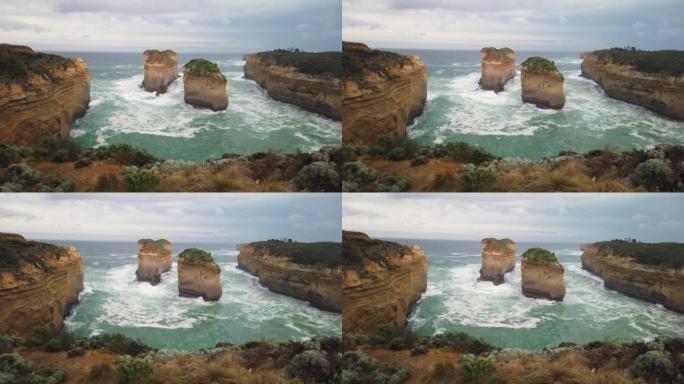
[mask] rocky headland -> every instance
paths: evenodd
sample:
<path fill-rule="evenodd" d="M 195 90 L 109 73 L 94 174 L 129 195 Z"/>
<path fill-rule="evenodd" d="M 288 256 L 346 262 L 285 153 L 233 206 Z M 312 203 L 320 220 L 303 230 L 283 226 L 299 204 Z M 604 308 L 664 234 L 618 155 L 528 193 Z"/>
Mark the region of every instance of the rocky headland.
<path fill-rule="evenodd" d="M 684 51 L 665 50 L 661 51 L 643 51 L 632 49 L 613 48 L 586 53 L 582 55 L 581 74 L 599 84 L 606 94 L 610 97 L 641 106 L 674 119 L 684 120 Z"/>
<path fill-rule="evenodd" d="M 563 280 L 564 268 L 558 261 L 554 254 L 542 248 L 530 248 L 521 256 L 522 289 L 524 296 L 535 298 L 544 298 L 558 301 L 562 301 L 565 295 L 565 289 Z"/>
<path fill-rule="evenodd" d="M 85 114 L 90 102 L 90 74 L 85 62 L 79 58 L 66 58 L 61 56 L 36 52 L 25 46 L 0 44 L 0 120 L 2 124 L 0 131 L 0 143 L 33 147 L 40 143 L 43 138 L 48 137 L 68 138 L 72 122 Z"/>
<path fill-rule="evenodd" d="M 422 250 L 417 246 L 406 246 L 396 243 L 374 239 L 360 232 L 343 231 L 342 245 L 344 262 L 343 281 L 342 325 L 343 331 L 366 335 L 372 334 L 384 327 L 400 329 L 404 328 L 411 308 L 420 298 L 427 287 L 427 260 Z"/>
<path fill-rule="evenodd" d="M 155 49 L 153 50 L 147 50 L 143 53 L 144 57 L 144 78 L 142 86 L 147 92 L 155 92 L 157 95 L 166 93 L 168 86 L 178 77 L 177 68 L 177 53 L 171 50 L 160 51 Z"/>
<path fill-rule="evenodd" d="M 521 72 L 522 96 L 523 102 L 535 104 L 539 108 L 561 109 L 565 104 L 565 97 L 563 87 L 564 77 L 558 70 L 553 62 L 541 57 L 531 57 L 521 64 Z"/>
<path fill-rule="evenodd" d="M 137 281 L 142 281 L 149 282 L 153 285 L 158 284 L 161 280 L 161 274 L 170 270 L 172 266 L 172 245 L 168 240 L 164 239 L 155 240 L 149 239 L 142 239 L 137 241 L 138 268 L 136 272 Z"/>
<path fill-rule="evenodd" d="M 193 59 L 184 66 L 183 80 L 184 86 L 184 99 L 186 103 L 199 108 L 208 108 L 214 111 L 225 110 L 228 106 L 227 83 L 227 79 L 221 72 L 217 64 L 203 59 Z"/>
<path fill-rule="evenodd" d="M 245 59 L 244 72 L 246 78 L 254 80 L 274 99 L 297 106 L 335 120 L 342 120 L 341 78 L 342 68 L 341 52 L 320 52 L 316 53 L 287 50 L 276 50 L 246 55 Z"/>
<path fill-rule="evenodd" d="M 221 269 L 214 261 L 211 254 L 199 249 L 191 248 L 185 250 L 179 254 L 177 258 L 178 282 L 179 295 L 187 297 L 202 297 L 206 301 L 217 301 L 222 295 L 222 289 L 220 277 Z"/>
<path fill-rule="evenodd" d="M 78 302 L 78 297 L 83 288 L 84 266 L 78 250 L 72 247 L 61 247 L 46 243 L 30 241 L 18 234 L 0 234 L 0 332 L 17 336 L 30 336 L 36 327 L 46 327 L 52 334 L 62 329 L 63 320 L 72 306 Z"/>
<path fill-rule="evenodd" d="M 341 280 L 342 276 L 341 257 L 341 244 L 332 242 L 302 243 L 292 241 L 268 240 L 241 245 L 237 259 L 239 268 L 248 272 L 258 277 L 260 283 L 275 292 L 308 301 L 312 306 L 325 310 L 336 312 L 342 312 L 342 297 Z"/>
<path fill-rule="evenodd" d="M 581 259 L 583 268 L 603 278 L 605 287 L 618 291 L 627 295 L 660 304 L 671 310 L 684 313 L 684 243 L 644 243 L 620 240 L 613 240 L 589 244 L 581 246 L 583 252 Z"/>
<path fill-rule="evenodd" d="M 491 47 L 486 47 L 481 50 L 481 77 L 479 81 L 480 87 L 485 90 L 493 90 L 498 93 L 504 90 L 504 86 L 508 80 L 514 78 L 516 73 L 515 62 L 515 54 L 513 50 L 509 48 L 503 48 L 499 49 Z"/>
<path fill-rule="evenodd" d="M 480 271 L 480 280 L 491 281 L 496 285 L 504 283 L 504 275 L 514 269 L 516 261 L 515 257 L 516 253 L 516 243 L 510 239 L 506 239 L 484 238 L 481 242 L 482 265 Z"/>
<path fill-rule="evenodd" d="M 382 136 L 388 136 L 402 140 L 406 135 L 406 129 L 416 117 L 422 114 L 427 96 L 427 70 L 421 59 L 416 56 L 404 56 L 394 53 L 370 49 L 364 44 L 343 42 L 343 106 L 344 112 L 342 120 L 343 142 L 362 146 L 371 146 Z"/>

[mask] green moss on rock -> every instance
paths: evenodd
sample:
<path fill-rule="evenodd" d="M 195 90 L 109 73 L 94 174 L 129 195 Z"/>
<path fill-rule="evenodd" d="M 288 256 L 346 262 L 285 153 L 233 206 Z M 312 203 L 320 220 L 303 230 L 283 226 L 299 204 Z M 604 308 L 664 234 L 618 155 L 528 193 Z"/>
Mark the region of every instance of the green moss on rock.
<path fill-rule="evenodd" d="M 684 268 L 684 243 L 676 243 L 672 242 L 662 243 L 643 243 L 636 240 L 612 240 L 610 241 L 598 242 L 594 244 L 602 255 L 606 255 L 610 253 L 616 256 L 632 258 L 636 263 L 653 266 L 657 266 L 673 268 Z"/>
<path fill-rule="evenodd" d="M 650 73 L 663 73 L 668 75 L 677 76 L 684 74 L 684 51 L 680 50 L 670 50 L 648 51 L 639 50 L 635 48 L 612 48 L 610 49 L 600 50 L 592 52 L 602 61 L 610 61 L 616 64 L 629 65 L 639 72 Z"/>
<path fill-rule="evenodd" d="M 150 56 L 151 57 L 155 57 L 155 56 L 159 57 L 167 64 L 172 64 L 176 62 L 176 52 L 172 50 L 162 50 L 162 51 L 155 49 L 152 49 L 144 51 L 144 55 Z"/>
<path fill-rule="evenodd" d="M 486 47 L 481 50 L 481 52 L 486 54 L 487 56 L 494 55 L 498 56 L 503 62 L 508 63 L 513 62 L 514 58 L 510 55 L 514 53 L 513 50 L 507 47 L 501 48 L 490 47 Z"/>
<path fill-rule="evenodd" d="M 178 259 L 182 261 L 183 263 L 191 265 L 201 265 L 215 263 L 210 253 L 196 248 L 190 248 L 186 249 L 178 255 Z"/>
<path fill-rule="evenodd" d="M 261 60 L 274 62 L 280 66 L 287 66 L 296 68 L 300 73 L 315 75 L 329 75 L 340 78 L 342 74 L 342 52 L 305 52 L 298 50 L 273 50 L 275 51 L 260 52 L 256 54 Z"/>
<path fill-rule="evenodd" d="M 522 63 L 523 68 L 528 72 L 543 73 L 559 73 L 556 67 L 554 62 L 542 57 L 536 56 L 529 58 Z"/>
<path fill-rule="evenodd" d="M 193 59 L 184 65 L 184 69 L 190 74 L 198 76 L 212 76 L 216 75 L 223 76 L 217 64 L 210 61 L 203 59 L 199 58 L 197 59 Z"/>
<path fill-rule="evenodd" d="M 526 251 L 522 256 L 522 260 L 527 263 L 534 264 L 542 265 L 551 264 L 558 264 L 558 261 L 554 253 L 542 248 L 531 248 Z"/>
<path fill-rule="evenodd" d="M 52 244 L 25 240 L 17 235 L 4 234 L 0 234 L 0 270 L 8 270 L 14 272 L 20 267 L 21 263 L 26 263 L 31 264 L 44 271 L 49 271 L 48 267 L 40 256 L 51 255 L 57 258 L 61 257 L 61 248 Z"/>
<path fill-rule="evenodd" d="M 5 44 L 0 44 L 0 82 L 17 82 L 22 84 L 26 84 L 28 80 L 28 73 L 32 72 L 53 82 L 57 82 L 60 80 L 53 76 L 51 70 L 58 68 L 65 70 L 68 68 L 70 62 L 67 58 L 57 55 L 35 52 L 30 47 Z"/>
<path fill-rule="evenodd" d="M 321 265 L 333 268 L 339 267 L 342 263 L 342 248 L 340 243 L 330 242 L 322 242 L 304 243 L 291 240 L 278 240 L 272 239 L 264 241 L 249 243 L 259 252 L 267 251 L 270 255 L 285 257 L 295 263 L 303 265 Z"/>

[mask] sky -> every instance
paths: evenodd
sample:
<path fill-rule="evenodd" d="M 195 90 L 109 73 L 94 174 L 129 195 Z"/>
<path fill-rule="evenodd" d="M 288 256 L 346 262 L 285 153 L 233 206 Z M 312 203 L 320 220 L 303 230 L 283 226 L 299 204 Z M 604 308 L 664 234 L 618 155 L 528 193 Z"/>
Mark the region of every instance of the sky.
<path fill-rule="evenodd" d="M 343 17 L 342 34 L 344 40 L 364 42 L 375 48 L 480 49 L 486 46 L 509 47 L 515 50 L 553 51 L 585 51 L 618 46 L 634 46 L 645 50 L 668 49 L 684 49 L 684 0 L 374 0 L 342 0 Z"/>
<path fill-rule="evenodd" d="M 58 51 L 87 51 L 140 52 L 146 49 L 172 49 L 179 52 L 240 53 L 291 47 L 312 51 L 340 50 L 341 30 L 341 0 L 118 0 L 114 1 L 92 0 L 1 0 L 0 5 L 0 43 L 28 45 L 37 50 Z"/>
<path fill-rule="evenodd" d="M 134 241 L 142 238 L 165 238 L 172 241 L 240 243 L 277 238 L 290 238 L 300 241 L 341 241 L 340 194 L 306 193 L 204 194 L 200 193 L 182 194 L 74 194 L 0 194 L 0 232 L 20 234 L 29 239 Z"/>
<path fill-rule="evenodd" d="M 684 241 L 684 194 L 577 194 L 534 194 L 501 193 L 485 194 L 464 193 L 458 194 L 420 193 L 416 194 L 345 194 L 343 201 L 343 229 L 364 232 L 373 237 L 388 238 L 425 239 L 478 240 L 488 237 L 510 238 L 516 241 L 553 242 L 574 242 L 583 243 L 615 239 L 633 238 L 646 242 Z"/>

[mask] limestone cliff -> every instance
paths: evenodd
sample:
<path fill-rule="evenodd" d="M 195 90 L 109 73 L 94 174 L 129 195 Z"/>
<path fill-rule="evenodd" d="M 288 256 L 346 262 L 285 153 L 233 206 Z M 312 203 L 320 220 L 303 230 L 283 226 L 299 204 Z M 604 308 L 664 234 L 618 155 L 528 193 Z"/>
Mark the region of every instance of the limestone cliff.
<path fill-rule="evenodd" d="M 280 51 L 273 51 L 247 55 L 244 69 L 245 77 L 256 81 L 274 99 L 291 104 L 335 120 L 341 120 L 342 114 L 341 79 L 341 54 L 337 52 L 325 52 L 315 53 Z"/>
<path fill-rule="evenodd" d="M 583 253 L 581 259 L 583 268 L 603 278 L 605 287 L 618 291 L 630 296 L 661 304 L 671 310 L 684 313 L 684 244 L 671 243 L 653 244 L 622 244 L 618 241 L 585 244 L 582 248 Z M 665 248 L 670 248 L 674 254 L 675 263 L 659 262 L 666 259 L 660 256 Z M 641 252 L 642 257 L 636 252 Z M 635 247 L 640 246 L 641 250 Z"/>
<path fill-rule="evenodd" d="M 90 97 L 90 74 L 86 64 L 81 58 L 65 58 L 60 56 L 34 52 L 30 47 L 0 44 L 0 123 L 0 143 L 27 146 L 36 146 L 46 137 L 68 138 L 72 123 L 77 118 L 83 116 L 88 108 Z"/>
<path fill-rule="evenodd" d="M 363 233 L 343 231 L 343 256 L 345 264 L 343 272 L 343 285 L 342 325 L 343 331 L 367 335 L 375 333 L 380 327 L 387 326 L 399 328 L 404 327 L 412 305 L 418 301 L 427 286 L 427 260 L 422 250 L 417 246 L 404 246 L 396 243 L 372 239 Z"/>
<path fill-rule="evenodd" d="M 402 140 L 406 135 L 406 129 L 416 117 L 422 114 L 427 96 L 427 71 L 421 59 L 416 56 L 404 56 L 394 53 L 372 50 L 362 43 L 344 43 L 343 44 L 343 115 L 342 122 L 344 142 L 364 146 L 372 146 L 379 137 L 388 136 Z"/>
<path fill-rule="evenodd" d="M 162 51 L 156 50 L 146 50 L 144 53 L 144 78 L 142 86 L 147 92 L 154 92 L 158 95 L 166 92 L 169 85 L 178 78 L 177 67 L 177 53 L 171 50 L 166 50 Z"/>
<path fill-rule="evenodd" d="M 516 243 L 509 239 L 503 239 L 499 240 L 494 238 L 486 238 L 481 241 L 482 266 L 480 270 L 480 280 L 491 281 L 496 285 L 504 283 L 504 275 L 508 272 L 512 271 L 515 267 Z"/>
<path fill-rule="evenodd" d="M 582 57 L 581 74 L 599 84 L 606 94 L 610 97 L 641 106 L 674 119 L 684 120 L 684 73 L 682 69 L 684 61 L 684 51 L 660 51 L 650 52 L 613 49 L 586 53 Z M 665 65 L 676 66 L 679 62 L 679 71 L 668 70 Z"/>
<path fill-rule="evenodd" d="M 208 108 L 217 111 L 226 109 L 228 105 L 227 85 L 227 81 L 216 64 L 203 59 L 193 59 L 184 66 L 183 82 L 184 84 L 184 99 L 186 103 L 199 108 Z"/>
<path fill-rule="evenodd" d="M 158 284 L 161 280 L 161 274 L 170 270 L 172 266 L 172 247 L 170 241 L 163 239 L 158 240 L 146 239 L 142 239 L 137 242 L 138 268 L 136 272 L 136 276 L 139 281 L 144 281 L 149 282 L 153 285 Z"/>
<path fill-rule="evenodd" d="M 535 104 L 538 107 L 542 108 L 561 109 L 565 103 L 565 97 L 563 88 L 564 78 L 562 74 L 558 71 L 554 63 L 546 59 L 539 57 L 531 57 L 522 63 L 521 71 L 522 98 L 523 102 Z"/>
<path fill-rule="evenodd" d="M 564 272 L 564 268 L 558 261 L 553 253 L 541 248 L 533 248 L 526 251 L 521 258 L 522 290 L 524 295 L 533 298 L 545 298 L 558 301 L 562 301 L 565 295 L 565 290 L 563 278 Z"/>
<path fill-rule="evenodd" d="M 337 262 L 341 255 L 341 245 L 337 243 L 291 243 L 273 240 L 242 245 L 239 250 L 238 261 L 238 267 L 258 277 L 261 284 L 273 291 L 304 300 L 308 301 L 312 306 L 325 310 L 336 312 L 342 312 L 342 292 L 341 285 L 342 269 Z"/>
<path fill-rule="evenodd" d="M 192 248 L 185 250 L 178 255 L 177 263 L 179 296 L 202 297 L 206 301 L 217 301 L 222 295 L 222 288 L 220 278 L 221 269 L 214 261 L 210 254 L 201 250 Z"/>
<path fill-rule="evenodd" d="M 19 235 L 11 234 L 0 234 L 0 309 L 0 333 L 22 336 L 31 335 L 36 327 L 46 326 L 53 332 L 59 331 L 63 324 L 63 319 L 73 305 L 78 302 L 78 295 L 83 290 L 84 265 L 78 251 L 72 247 L 59 247 L 51 244 L 29 241 Z"/>
<path fill-rule="evenodd" d="M 498 93 L 504 90 L 504 86 L 507 81 L 515 77 L 516 72 L 515 63 L 515 54 L 513 50 L 509 48 L 504 48 L 498 49 L 491 47 L 481 49 L 481 77 L 479 81 L 480 87 L 485 90 L 493 90 Z"/>

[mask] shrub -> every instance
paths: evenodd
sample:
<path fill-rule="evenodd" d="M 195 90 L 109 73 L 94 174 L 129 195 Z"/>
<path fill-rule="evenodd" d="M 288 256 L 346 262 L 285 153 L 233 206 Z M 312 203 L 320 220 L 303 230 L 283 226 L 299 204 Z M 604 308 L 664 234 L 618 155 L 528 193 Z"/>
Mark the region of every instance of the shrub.
<path fill-rule="evenodd" d="M 463 165 L 460 170 L 462 191 L 467 192 L 492 192 L 496 191 L 496 177 L 494 173 L 487 169 L 479 168 L 472 166 L 468 167 Z"/>
<path fill-rule="evenodd" d="M 474 337 L 462 332 L 446 332 L 435 335 L 431 339 L 432 345 L 439 348 L 448 348 L 454 351 L 462 353 L 467 353 L 477 355 L 497 350 L 498 348 L 479 338 Z"/>
<path fill-rule="evenodd" d="M 430 383 L 439 384 L 449 384 L 454 383 L 455 378 L 458 376 L 458 371 L 456 367 L 451 363 L 447 362 L 441 362 L 436 364 L 430 376 Z"/>
<path fill-rule="evenodd" d="M 0 334 L 0 354 L 11 352 L 15 345 L 15 341 L 13 337 L 4 334 Z"/>
<path fill-rule="evenodd" d="M 341 383 L 346 384 L 400 384 L 410 377 L 411 371 L 407 368 L 387 367 L 381 368 L 376 360 L 359 351 L 345 352 L 342 357 L 341 378 Z"/>
<path fill-rule="evenodd" d="M 49 352 L 57 352 L 61 350 L 62 348 L 62 344 L 61 340 L 57 339 L 50 339 L 46 345 L 46 350 Z"/>
<path fill-rule="evenodd" d="M 8 145 L 0 144 L 0 167 L 6 167 L 11 164 L 17 163 L 21 160 L 23 153 L 22 149 L 13 145 Z"/>
<path fill-rule="evenodd" d="M 138 150 L 127 144 L 114 144 L 106 146 L 100 147 L 93 150 L 93 154 L 96 159 L 113 161 L 120 164 L 141 167 L 164 161 L 149 153 L 145 150 Z"/>
<path fill-rule="evenodd" d="M 639 186 L 643 186 L 650 191 L 667 191 L 672 190 L 675 179 L 675 176 L 669 162 L 658 159 L 650 159 L 638 165 L 630 177 L 633 183 Z"/>
<path fill-rule="evenodd" d="M 420 344 L 412 349 L 411 352 L 411 356 L 415 356 L 422 355 L 428 353 L 429 349 L 429 347 L 423 344 Z"/>
<path fill-rule="evenodd" d="M 334 164 L 329 162 L 318 161 L 307 165 L 302 168 L 294 179 L 293 182 L 296 188 L 300 190 L 304 190 L 312 192 L 335 192 L 340 190 L 340 177 L 336 169 Z"/>
<path fill-rule="evenodd" d="M 438 144 L 432 147 L 431 151 L 434 157 L 441 158 L 445 158 L 449 160 L 464 163 L 469 163 L 477 165 L 497 159 L 498 157 L 484 150 L 466 143 L 460 142 L 451 142 L 453 143 Z"/>
<path fill-rule="evenodd" d="M 87 157 L 83 157 L 79 159 L 74 163 L 74 169 L 77 169 L 87 167 L 91 165 L 92 163 L 91 159 Z"/>
<path fill-rule="evenodd" d="M 287 371 L 290 376 L 299 378 L 307 382 L 328 382 L 328 377 L 332 374 L 330 371 L 330 362 L 326 359 L 324 354 L 315 350 L 307 350 L 296 355 L 287 367 Z"/>
<path fill-rule="evenodd" d="M 343 168 L 343 177 L 342 186 L 343 192 L 355 192 L 368 191 L 367 189 L 372 187 L 377 181 L 378 177 L 377 171 L 367 166 L 361 161 L 346 163 Z"/>
<path fill-rule="evenodd" d="M 150 358 L 137 358 L 129 356 L 121 356 L 117 358 L 116 364 L 116 368 L 120 384 L 139 384 L 148 383 L 153 372 L 153 366 Z"/>
<path fill-rule="evenodd" d="M 83 355 L 85 354 L 85 350 L 83 348 L 79 347 L 75 347 L 73 348 L 68 350 L 67 355 L 68 358 L 70 358 Z"/>
<path fill-rule="evenodd" d="M 398 147 L 396 148 L 395 148 L 390 151 L 388 156 L 389 160 L 395 161 L 399 161 L 407 159 L 406 158 L 406 152 L 403 147 Z"/>
<path fill-rule="evenodd" d="M 346 351 L 355 350 L 357 346 L 358 346 L 360 342 L 359 338 L 356 334 L 352 333 L 343 332 L 342 337 L 342 347 L 343 351 Z"/>
<path fill-rule="evenodd" d="M 404 338 L 402 337 L 395 337 L 388 343 L 388 347 L 392 350 L 402 350 L 406 347 L 404 342 Z"/>
<path fill-rule="evenodd" d="M 97 349 L 106 351 L 117 354 L 136 356 L 157 350 L 139 340 L 120 334 L 104 334 L 91 337 L 85 342 L 88 349 Z"/>
<path fill-rule="evenodd" d="M 33 157 L 40 158 L 57 162 L 62 162 L 73 161 L 77 159 L 83 151 L 79 144 L 68 139 L 49 137 L 42 140 L 38 147 L 33 149 Z"/>
<path fill-rule="evenodd" d="M 629 368 L 630 373 L 635 376 L 649 381 L 653 381 L 661 383 L 670 383 L 675 374 L 675 367 L 670 357 L 667 353 L 659 351 L 650 351 L 639 356 Z"/>
<path fill-rule="evenodd" d="M 69 157 L 68 152 L 64 149 L 58 149 L 53 155 L 52 160 L 55 162 L 59 163 L 63 163 L 69 161 Z"/>
<path fill-rule="evenodd" d="M 124 188 L 125 192 L 153 192 L 158 188 L 159 182 L 158 177 L 154 171 L 140 169 L 135 166 L 131 166 L 125 168 L 122 174 L 123 178 Z"/>
<path fill-rule="evenodd" d="M 421 155 L 411 159 L 411 164 L 410 162 L 411 167 L 414 167 L 426 164 L 428 161 L 428 159 L 424 156 Z"/>
<path fill-rule="evenodd" d="M 464 384 L 493 384 L 497 383 L 496 376 L 496 362 L 491 358 L 477 357 L 471 354 L 466 354 L 461 356 L 460 363 L 461 379 Z"/>
<path fill-rule="evenodd" d="M 30 347 L 42 347 L 46 345 L 52 338 L 52 331 L 46 326 L 39 326 L 34 329 L 32 334 L 29 338 L 25 340 L 25 346 Z"/>

